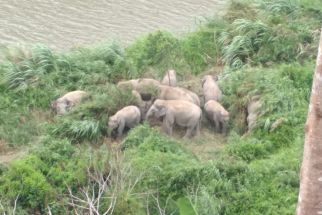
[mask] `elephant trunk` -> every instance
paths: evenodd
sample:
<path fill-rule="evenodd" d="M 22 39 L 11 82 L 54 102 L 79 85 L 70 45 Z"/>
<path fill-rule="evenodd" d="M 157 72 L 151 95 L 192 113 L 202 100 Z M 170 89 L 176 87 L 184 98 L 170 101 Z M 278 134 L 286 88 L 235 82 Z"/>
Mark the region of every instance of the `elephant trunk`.
<path fill-rule="evenodd" d="M 147 121 L 152 114 L 152 108 L 150 108 L 147 113 L 145 117 L 145 118 Z"/>

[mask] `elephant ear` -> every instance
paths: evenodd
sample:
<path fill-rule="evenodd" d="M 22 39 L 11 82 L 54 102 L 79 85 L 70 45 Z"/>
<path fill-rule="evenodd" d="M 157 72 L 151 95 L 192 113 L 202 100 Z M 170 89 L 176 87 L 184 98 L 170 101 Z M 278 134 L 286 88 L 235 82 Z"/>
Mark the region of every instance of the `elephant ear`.
<path fill-rule="evenodd" d="M 166 107 L 162 106 L 160 107 L 159 108 L 158 117 L 160 117 L 166 115 L 167 109 Z"/>

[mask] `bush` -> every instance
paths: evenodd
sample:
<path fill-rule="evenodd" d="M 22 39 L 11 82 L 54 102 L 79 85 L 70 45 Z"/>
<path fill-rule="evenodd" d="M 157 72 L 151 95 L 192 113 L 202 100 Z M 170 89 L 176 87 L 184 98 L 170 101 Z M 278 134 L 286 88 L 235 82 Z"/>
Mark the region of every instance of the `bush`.
<path fill-rule="evenodd" d="M 62 138 L 68 138 L 72 141 L 75 142 L 79 142 L 87 140 L 97 142 L 101 135 L 100 123 L 96 121 L 89 120 L 75 121 L 66 120 L 62 120 L 59 124 L 52 128 L 50 132 L 52 135 L 56 135 Z"/>
<path fill-rule="evenodd" d="M 189 65 L 193 74 L 198 74 L 202 72 L 210 64 L 214 64 L 217 59 L 217 52 L 215 39 L 215 31 L 210 28 L 201 28 L 195 32 L 190 33 L 184 36 L 181 42 L 182 44 L 182 50 L 185 60 Z"/>
<path fill-rule="evenodd" d="M 52 166 L 58 162 L 67 161 L 72 157 L 75 152 L 75 151 L 74 147 L 70 144 L 72 143 L 66 139 L 62 140 L 56 140 L 51 137 L 47 137 L 43 140 L 42 145 L 37 145 L 37 146 L 34 150 L 33 154 L 34 154 L 38 157 L 45 163 L 50 166 Z"/>
<path fill-rule="evenodd" d="M 181 62 L 183 58 L 182 56 L 180 44 L 178 39 L 174 37 L 171 33 L 163 31 L 156 31 L 145 36 L 141 38 L 133 44 L 128 47 L 126 51 L 128 59 L 129 59 L 135 69 L 134 77 L 140 77 L 145 71 L 148 67 L 153 67 L 157 68 L 159 72 L 159 76 L 163 75 L 164 71 L 170 68 L 176 69 L 183 66 Z"/>
<path fill-rule="evenodd" d="M 170 139 L 159 132 L 148 125 L 147 124 L 143 124 L 131 130 L 125 139 L 122 144 L 124 149 L 129 149 L 134 148 L 138 151 L 136 152 L 155 151 L 159 151 L 163 153 L 168 153 L 183 154 L 184 152 L 183 148 L 175 141 Z"/>
<path fill-rule="evenodd" d="M 256 159 L 264 158 L 270 154 L 273 150 L 274 148 L 273 144 L 269 141 L 261 140 L 262 139 L 252 138 L 242 139 L 237 136 L 233 136 L 229 139 L 230 144 L 227 148 L 229 154 L 236 157 L 248 162 L 249 162 Z"/>
<path fill-rule="evenodd" d="M 47 181 L 45 175 L 42 174 L 48 167 L 40 159 L 35 156 L 30 155 L 22 160 L 16 161 L 12 164 L 10 169 L 1 176 L 1 184 L 0 189 L 3 196 L 9 198 L 13 200 L 19 196 L 19 204 L 29 208 L 38 209 L 45 208 L 45 203 L 53 197 L 53 193 L 54 191 L 52 187 Z"/>

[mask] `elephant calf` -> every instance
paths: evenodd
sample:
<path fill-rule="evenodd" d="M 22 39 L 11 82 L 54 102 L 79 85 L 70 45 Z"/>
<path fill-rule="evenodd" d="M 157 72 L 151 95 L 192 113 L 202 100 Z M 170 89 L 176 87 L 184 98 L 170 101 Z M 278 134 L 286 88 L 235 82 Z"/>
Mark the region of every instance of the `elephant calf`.
<path fill-rule="evenodd" d="M 214 100 L 210 100 L 205 104 L 204 109 L 206 113 L 207 118 L 212 122 L 213 122 L 215 126 L 215 130 L 218 132 L 226 133 L 228 121 L 229 121 L 229 114 L 221 104 Z"/>
<path fill-rule="evenodd" d="M 165 75 L 161 83 L 165 85 L 171 86 L 174 87 L 176 86 L 176 71 L 174 70 L 168 70 Z"/>
<path fill-rule="evenodd" d="M 196 134 L 199 134 L 200 127 L 200 123 L 202 112 L 199 106 L 187 101 L 179 100 L 163 100 L 157 99 L 150 108 L 146 116 L 147 120 L 150 116 L 154 115 L 159 118 L 159 117 L 163 117 L 163 128 L 168 135 L 172 135 L 173 128 L 174 122 L 180 126 L 187 128 L 186 133 L 184 137 L 191 137 L 194 130 L 196 131 Z"/>
<path fill-rule="evenodd" d="M 139 123 L 141 119 L 141 114 L 139 108 L 135 106 L 127 106 L 120 110 L 115 114 L 109 118 L 108 124 L 108 128 L 111 133 L 113 133 L 117 128 L 117 137 L 121 137 L 121 136 L 123 133 L 125 127 L 130 128 L 132 128 L 139 124 Z"/>
<path fill-rule="evenodd" d="M 67 93 L 53 102 L 51 105 L 53 112 L 59 115 L 63 115 L 67 113 L 72 107 L 78 104 L 86 97 L 88 97 L 88 94 L 84 91 L 76 90 L 78 91 L 72 91 Z"/>
<path fill-rule="evenodd" d="M 204 97 L 204 101 L 205 103 L 209 101 L 210 100 L 220 101 L 222 97 L 222 93 L 214 78 L 210 75 L 206 75 L 202 80 L 202 85 Z"/>

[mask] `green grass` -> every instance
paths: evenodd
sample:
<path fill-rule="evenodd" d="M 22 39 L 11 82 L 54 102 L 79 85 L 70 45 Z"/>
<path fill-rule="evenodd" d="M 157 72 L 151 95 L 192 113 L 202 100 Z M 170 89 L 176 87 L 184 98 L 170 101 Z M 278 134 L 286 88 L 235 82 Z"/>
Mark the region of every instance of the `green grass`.
<path fill-rule="evenodd" d="M 113 214 L 148 214 L 158 214 L 159 206 L 168 214 L 185 214 L 188 210 L 194 214 L 294 214 L 299 186 L 299 169 L 304 138 L 303 129 L 307 113 L 313 74 L 322 14 L 318 0 L 231 1 L 225 15 L 220 18 L 210 18 L 193 32 L 186 33 L 179 37 L 163 30 L 146 34 L 124 49 L 120 43 L 106 42 L 71 50 L 64 53 L 57 53 L 42 45 L 31 47 L 1 47 L 0 79 L 0 143 L 9 146 L 9 150 L 28 149 L 26 156 L 7 165 L 0 165 L 0 203 L 12 211 L 15 199 L 19 195 L 17 214 L 48 213 L 48 205 L 53 214 L 73 213 L 68 203 L 68 186 L 77 197 L 82 197 L 82 189 L 94 186 L 94 193 L 98 189 L 92 177 L 97 171 L 105 177 L 111 177 L 100 210 L 107 209 L 114 189 L 118 191 Z M 115 85 L 119 80 L 144 77 L 161 78 L 166 70 L 175 69 L 181 83 L 191 78 L 199 84 L 201 75 L 210 71 L 220 72 L 218 82 L 224 94 L 223 104 L 230 112 L 230 131 L 221 149 L 216 149 L 216 156 L 209 156 L 211 160 L 201 160 L 189 150 L 188 142 L 204 143 L 211 148 L 214 143 L 202 137 L 186 141 L 168 137 L 145 123 L 131 130 L 121 142 L 107 138 L 107 120 L 120 108 L 137 102 L 130 92 L 118 90 Z M 88 91 L 91 97 L 63 117 L 53 115 L 50 111 L 51 102 L 67 92 L 75 89 Z M 248 132 L 245 122 L 247 104 L 254 95 L 259 95 L 262 104 L 254 129 Z M 282 119 L 282 123 L 272 131 L 273 123 Z"/>

